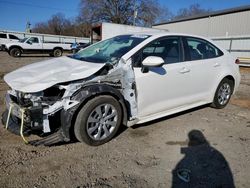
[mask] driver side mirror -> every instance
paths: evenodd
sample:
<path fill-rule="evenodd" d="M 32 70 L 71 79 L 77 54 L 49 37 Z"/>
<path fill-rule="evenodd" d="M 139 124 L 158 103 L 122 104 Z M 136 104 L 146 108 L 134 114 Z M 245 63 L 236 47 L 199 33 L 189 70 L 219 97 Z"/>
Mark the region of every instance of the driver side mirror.
<path fill-rule="evenodd" d="M 165 63 L 163 59 L 161 57 L 155 56 L 149 56 L 145 58 L 142 62 L 142 67 L 141 71 L 144 73 L 148 72 L 149 71 L 149 67 L 160 67 Z"/>
<path fill-rule="evenodd" d="M 28 44 L 32 45 L 32 42 L 31 41 L 27 41 Z"/>

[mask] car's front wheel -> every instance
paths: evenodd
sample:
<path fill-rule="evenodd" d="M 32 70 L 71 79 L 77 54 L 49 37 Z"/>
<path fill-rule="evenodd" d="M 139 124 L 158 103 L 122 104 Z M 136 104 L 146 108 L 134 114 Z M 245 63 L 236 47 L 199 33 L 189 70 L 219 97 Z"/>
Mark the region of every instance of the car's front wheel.
<path fill-rule="evenodd" d="M 117 132 L 120 126 L 122 118 L 122 110 L 120 105 L 118 101 L 114 97 L 107 95 L 99 96 L 92 99 L 85 104 L 79 112 L 77 116 L 74 128 L 75 135 L 77 139 L 81 142 L 85 142 L 89 145 L 97 146 L 105 143 L 112 139 Z"/>
<path fill-rule="evenodd" d="M 220 83 L 217 88 L 214 98 L 213 103 L 211 105 L 212 107 L 220 109 L 225 107 L 228 103 L 230 99 L 233 92 L 234 86 L 234 82 L 231 80 L 227 78 L 224 78 Z"/>
<path fill-rule="evenodd" d="M 21 51 L 19 48 L 12 48 L 9 53 L 12 57 L 20 57 L 22 52 Z"/>

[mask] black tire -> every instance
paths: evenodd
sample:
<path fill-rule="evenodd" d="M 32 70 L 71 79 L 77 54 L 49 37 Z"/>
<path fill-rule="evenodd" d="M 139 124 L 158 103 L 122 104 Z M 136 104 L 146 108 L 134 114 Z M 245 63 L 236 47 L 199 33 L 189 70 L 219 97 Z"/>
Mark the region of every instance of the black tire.
<path fill-rule="evenodd" d="M 22 53 L 20 49 L 18 48 L 12 48 L 9 53 L 11 56 L 16 57 L 20 57 Z"/>
<path fill-rule="evenodd" d="M 50 58 L 51 57 L 54 57 L 53 53 L 49 53 Z"/>
<path fill-rule="evenodd" d="M 220 83 L 217 88 L 213 101 L 213 104 L 212 102 L 211 107 L 215 108 L 220 109 L 224 108 L 228 103 L 230 99 L 234 89 L 234 83 L 233 81 L 228 79 L 229 78 L 224 78 Z M 223 93 L 224 91 L 224 95 Z"/>
<path fill-rule="evenodd" d="M 77 51 L 78 50 L 74 49 L 72 51 L 73 54 L 77 53 Z"/>
<path fill-rule="evenodd" d="M 61 49 L 57 48 L 53 50 L 53 55 L 54 57 L 58 57 L 62 56 L 63 51 Z"/>
<path fill-rule="evenodd" d="M 117 132 L 121 124 L 122 120 L 122 111 L 121 107 L 119 103 L 116 99 L 111 96 L 107 95 L 102 95 L 104 96 L 98 96 L 92 99 L 85 104 L 79 112 L 77 116 L 74 128 L 75 137 L 76 137 L 78 141 L 83 142 L 84 142 L 89 145 L 96 146 L 103 144 L 107 142 L 113 138 Z M 105 116 L 105 108 L 108 109 L 106 105 L 109 105 L 110 107 Z M 96 110 L 97 108 L 98 110 L 100 106 L 101 118 L 99 115 Z M 107 137 L 104 130 L 105 129 L 109 131 L 110 131 Z M 94 138 L 95 136 L 98 137 L 99 131 L 101 136 L 101 138 Z M 108 122 L 109 122 L 116 124 L 112 127 Z M 92 122 L 88 121 L 91 119 L 92 120 L 97 120 L 97 122 Z M 112 118 L 108 118 L 109 115 L 109 117 L 113 115 L 113 114 L 117 114 Z M 105 121 L 105 117 L 109 119 L 110 121 L 106 120 Z M 95 131 L 90 131 L 93 130 Z M 88 133 L 91 132 L 93 133 Z"/>

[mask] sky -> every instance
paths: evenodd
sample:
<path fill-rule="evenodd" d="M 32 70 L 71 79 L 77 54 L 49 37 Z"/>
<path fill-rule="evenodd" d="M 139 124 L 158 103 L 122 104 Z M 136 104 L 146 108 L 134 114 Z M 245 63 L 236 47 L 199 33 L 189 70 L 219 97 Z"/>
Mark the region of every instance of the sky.
<path fill-rule="evenodd" d="M 52 15 L 60 12 L 64 14 L 66 18 L 73 18 L 77 16 L 79 11 L 79 4 L 80 0 L 44 0 L 40 1 L 36 0 L 0 0 L 0 29 L 8 30 L 21 31 L 25 31 L 27 21 L 31 22 L 31 27 L 35 25 L 35 23 L 45 21 L 49 19 Z M 179 9 L 188 7 L 192 4 L 196 4 L 197 3 L 201 5 L 201 8 L 214 10 L 214 11 L 246 5 L 250 5 L 250 0 L 159 0 L 159 3 L 163 6 L 167 7 L 171 12 L 175 14 Z"/>

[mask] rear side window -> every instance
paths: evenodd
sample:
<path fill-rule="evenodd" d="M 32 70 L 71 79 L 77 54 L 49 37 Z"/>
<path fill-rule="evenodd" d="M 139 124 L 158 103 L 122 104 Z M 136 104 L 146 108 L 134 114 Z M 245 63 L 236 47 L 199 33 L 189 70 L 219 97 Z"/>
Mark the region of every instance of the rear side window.
<path fill-rule="evenodd" d="M 213 45 L 207 41 L 201 39 L 195 38 L 193 38 L 189 37 L 191 38 L 186 38 L 186 45 L 187 45 L 185 49 L 187 51 L 186 56 L 188 56 L 184 59 L 189 60 L 198 60 L 214 58 L 218 57 L 224 54 L 223 53 L 223 52 Z"/>
<path fill-rule="evenodd" d="M 150 43 L 132 57 L 133 61 L 135 67 L 139 67 L 141 66 L 141 62 L 147 57 L 150 56 L 154 56 L 161 57 L 165 62 L 167 64 L 180 62 L 181 61 L 180 50 L 180 42 L 179 37 L 167 37 L 169 38 L 158 39 Z"/>
<path fill-rule="evenodd" d="M 14 39 L 19 40 L 19 38 L 14 35 L 11 35 L 10 33 L 9 37 L 10 39 Z"/>
<path fill-rule="evenodd" d="M 2 33 L 0 33 L 0 38 L 7 38 L 7 35 Z"/>

